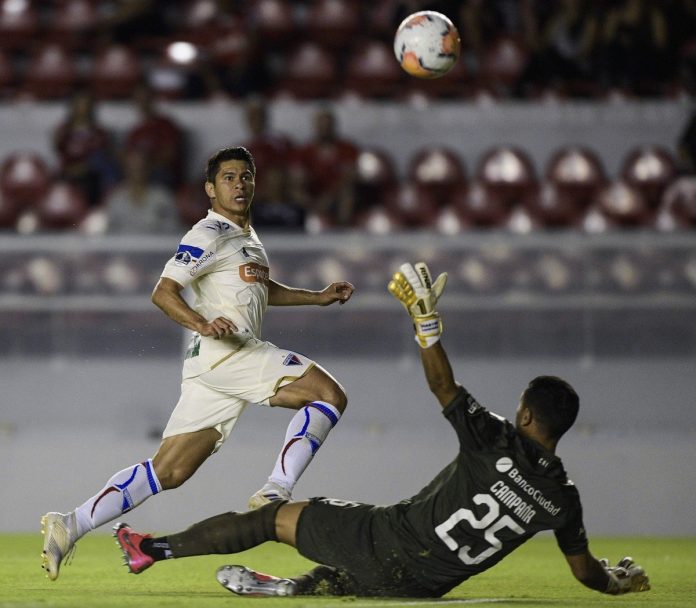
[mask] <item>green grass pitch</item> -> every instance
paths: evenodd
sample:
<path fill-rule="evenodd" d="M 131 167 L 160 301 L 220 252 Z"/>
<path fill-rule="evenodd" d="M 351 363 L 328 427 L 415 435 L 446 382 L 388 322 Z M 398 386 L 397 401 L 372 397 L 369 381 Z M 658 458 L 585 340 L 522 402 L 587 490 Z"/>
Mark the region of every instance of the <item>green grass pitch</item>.
<path fill-rule="evenodd" d="M 46 579 L 40 567 L 41 536 L 25 534 L 0 534 L 0 608 L 92 608 L 164 607 L 201 608 L 227 606 L 239 608 L 269 606 L 324 608 L 338 607 L 357 608 L 376 606 L 463 606 L 492 605 L 500 608 L 527 607 L 558 608 L 613 606 L 619 607 L 648 606 L 652 608 L 696 607 L 696 539 L 634 538 L 594 539 L 590 547 L 595 555 L 609 557 L 612 562 L 628 553 L 645 568 L 651 578 L 652 590 L 646 593 L 612 597 L 588 590 L 574 580 L 551 535 L 543 535 L 532 540 L 491 570 L 464 583 L 441 600 L 414 600 L 350 598 L 243 598 L 235 596 L 218 585 L 214 577 L 215 568 L 226 563 L 239 563 L 279 575 L 296 575 L 311 565 L 292 549 L 279 544 L 269 543 L 245 553 L 229 556 L 210 556 L 176 560 L 158 564 L 143 574 L 134 577 L 121 565 L 121 555 L 110 536 L 94 534 L 80 541 L 72 564 L 62 567 L 60 578 L 55 583 Z"/>

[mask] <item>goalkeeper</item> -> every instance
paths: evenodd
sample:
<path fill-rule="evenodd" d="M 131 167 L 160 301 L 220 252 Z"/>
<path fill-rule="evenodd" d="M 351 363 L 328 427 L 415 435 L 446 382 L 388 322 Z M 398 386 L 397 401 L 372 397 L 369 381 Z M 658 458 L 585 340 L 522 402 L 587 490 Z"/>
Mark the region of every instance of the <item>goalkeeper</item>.
<path fill-rule="evenodd" d="M 291 578 L 279 578 L 234 565 L 218 568 L 217 579 L 225 587 L 238 595 L 341 595 L 419 597 L 440 597 L 472 576 L 489 569 L 538 532 L 553 529 L 559 547 L 576 579 L 591 589 L 608 594 L 645 591 L 651 588 L 643 569 L 626 556 L 614 567 L 590 554 L 583 524 L 580 497 L 555 451 L 558 440 L 575 422 L 579 404 L 578 396 L 567 382 L 551 375 L 534 378 L 521 395 L 514 424 L 486 410 L 468 391 L 457 383 L 440 339 L 443 327 L 435 306 L 445 287 L 447 275 L 442 273 L 433 283 L 426 264 L 402 264 L 387 288 L 405 307 L 412 319 L 427 382 L 458 438 L 458 455 L 422 490 L 410 498 L 388 507 L 324 498 L 300 502 L 275 502 L 246 513 L 225 513 L 197 523 L 185 531 L 157 538 L 135 532 L 125 524 L 117 524 L 115 534 L 131 571 L 138 574 L 159 560 L 205 554 L 224 554 L 240 552 L 267 541 L 278 541 L 296 547 L 303 556 L 321 564 L 306 574 Z"/>

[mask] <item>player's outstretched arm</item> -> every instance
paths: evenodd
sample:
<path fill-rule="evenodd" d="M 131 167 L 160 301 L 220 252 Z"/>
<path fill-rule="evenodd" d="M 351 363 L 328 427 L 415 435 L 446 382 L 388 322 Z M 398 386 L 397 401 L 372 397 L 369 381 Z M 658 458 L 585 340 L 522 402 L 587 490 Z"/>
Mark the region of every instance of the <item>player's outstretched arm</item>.
<path fill-rule="evenodd" d="M 634 563 L 633 558 L 625 557 L 620 560 L 617 566 L 611 567 L 606 559 L 598 560 L 589 551 L 580 555 L 565 555 L 566 559 L 576 579 L 589 588 L 605 593 L 615 595 L 631 592 L 641 592 L 650 590 L 649 579 L 642 567 Z"/>
<path fill-rule="evenodd" d="M 223 317 L 219 317 L 209 322 L 189 306 L 181 294 L 183 287 L 173 279 L 161 277 L 154 289 L 150 300 L 173 320 L 184 327 L 198 332 L 204 336 L 219 338 L 231 335 L 238 329 L 231 321 Z"/>
<path fill-rule="evenodd" d="M 342 305 L 351 298 L 355 288 L 351 283 L 343 281 L 332 283 L 320 291 L 315 291 L 298 288 L 290 287 L 273 280 L 269 280 L 268 291 L 269 305 L 276 306 L 289 306 L 312 305 L 326 306 L 338 302 Z"/>
<path fill-rule="evenodd" d="M 388 285 L 389 292 L 402 303 L 413 320 L 417 343 L 420 347 L 421 360 L 429 387 L 443 407 L 450 403 L 459 390 L 459 386 L 455 381 L 448 357 L 440 341 L 442 326 L 439 313 L 434 309 L 444 289 L 448 274 L 442 273 L 433 284 L 428 267 L 421 262 L 414 265 L 402 264 Z"/>

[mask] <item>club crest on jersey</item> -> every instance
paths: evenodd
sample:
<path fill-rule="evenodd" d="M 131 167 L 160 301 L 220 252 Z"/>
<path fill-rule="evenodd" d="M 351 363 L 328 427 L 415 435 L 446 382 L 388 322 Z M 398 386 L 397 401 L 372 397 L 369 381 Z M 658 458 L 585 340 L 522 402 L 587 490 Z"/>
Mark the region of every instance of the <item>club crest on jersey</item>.
<path fill-rule="evenodd" d="M 293 353 L 289 353 L 285 358 L 283 362 L 284 367 L 285 366 L 289 366 L 302 365 L 301 361 L 297 355 Z"/>
<path fill-rule="evenodd" d="M 182 244 L 180 244 L 176 252 L 174 259 L 176 265 L 182 266 L 186 266 L 193 261 L 198 260 L 203 253 L 203 249 L 193 246 Z"/>

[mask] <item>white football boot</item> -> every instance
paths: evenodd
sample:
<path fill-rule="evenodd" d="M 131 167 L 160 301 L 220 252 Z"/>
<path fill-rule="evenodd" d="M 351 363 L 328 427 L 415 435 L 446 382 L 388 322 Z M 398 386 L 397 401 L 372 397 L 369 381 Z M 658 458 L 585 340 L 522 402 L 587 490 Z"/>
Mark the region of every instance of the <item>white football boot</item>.
<path fill-rule="evenodd" d="M 272 482 L 267 482 L 261 489 L 251 496 L 248 502 L 248 510 L 254 510 L 272 502 L 282 500 L 291 500 L 291 494 L 289 491 L 277 484 Z"/>
<path fill-rule="evenodd" d="M 73 513 L 65 514 L 50 512 L 41 517 L 41 529 L 44 536 L 42 559 L 42 567 L 47 573 L 47 577 L 51 580 L 57 580 L 61 563 L 71 556 L 74 550 L 77 535 L 75 517 Z"/>
<path fill-rule="evenodd" d="M 271 596 L 281 597 L 297 595 L 297 583 L 290 579 L 281 578 L 261 573 L 239 565 L 228 565 L 218 568 L 216 575 L 217 581 L 224 587 L 237 595 L 254 596 Z"/>

